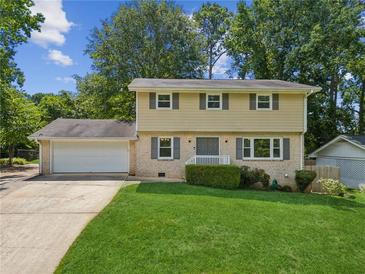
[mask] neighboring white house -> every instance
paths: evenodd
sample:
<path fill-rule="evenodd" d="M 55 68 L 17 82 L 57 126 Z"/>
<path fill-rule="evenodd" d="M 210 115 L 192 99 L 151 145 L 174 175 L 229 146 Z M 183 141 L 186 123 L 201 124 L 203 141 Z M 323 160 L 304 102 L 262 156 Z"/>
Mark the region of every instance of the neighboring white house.
<path fill-rule="evenodd" d="M 316 158 L 316 165 L 322 166 L 326 165 L 331 166 L 336 166 L 340 167 L 341 181 L 348 186 L 354 188 L 358 188 L 360 184 L 365 184 L 365 136 L 350 136 L 340 135 L 315 151 L 309 156 L 312 158 Z"/>

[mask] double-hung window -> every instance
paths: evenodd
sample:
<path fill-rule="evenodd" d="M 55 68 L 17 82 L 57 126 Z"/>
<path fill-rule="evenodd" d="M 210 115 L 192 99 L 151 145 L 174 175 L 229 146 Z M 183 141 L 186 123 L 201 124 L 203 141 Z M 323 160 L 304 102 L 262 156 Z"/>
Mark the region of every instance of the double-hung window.
<path fill-rule="evenodd" d="M 222 107 L 222 102 L 221 94 L 208 94 L 207 97 L 207 109 L 221 109 Z"/>
<path fill-rule="evenodd" d="M 173 157 L 173 138 L 171 137 L 159 137 L 158 142 L 158 158 L 161 159 L 172 159 Z"/>
<path fill-rule="evenodd" d="M 251 158 L 251 139 L 244 138 L 243 143 L 243 158 Z"/>
<path fill-rule="evenodd" d="M 256 100 L 257 104 L 256 108 L 259 110 L 271 110 L 272 108 L 272 96 L 270 95 L 257 95 L 257 96 Z"/>
<path fill-rule="evenodd" d="M 165 94 L 157 94 L 157 98 L 156 102 L 157 106 L 156 105 L 157 109 L 171 109 L 171 94 L 167 94 L 169 93 Z"/>
<path fill-rule="evenodd" d="M 281 139 L 275 138 L 272 141 L 272 155 L 273 153 L 272 157 L 275 158 L 281 158 L 281 150 L 282 152 L 281 145 Z"/>
<path fill-rule="evenodd" d="M 282 138 L 268 138 L 262 137 L 264 138 L 243 138 L 243 159 L 266 160 L 271 160 L 275 159 L 280 160 L 282 159 Z"/>

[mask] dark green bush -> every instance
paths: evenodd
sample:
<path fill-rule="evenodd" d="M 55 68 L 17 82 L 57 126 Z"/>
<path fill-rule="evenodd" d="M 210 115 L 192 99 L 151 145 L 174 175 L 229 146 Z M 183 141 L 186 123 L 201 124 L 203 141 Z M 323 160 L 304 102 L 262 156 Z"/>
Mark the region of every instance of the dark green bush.
<path fill-rule="evenodd" d="M 209 186 L 219 188 L 234 189 L 239 187 L 240 181 L 240 170 L 238 166 L 230 165 L 186 165 L 185 172 L 186 180 L 188 184 Z"/>
<path fill-rule="evenodd" d="M 305 170 L 298 170 L 296 171 L 295 180 L 298 187 L 299 191 L 304 192 L 308 185 L 315 179 L 316 175 L 317 175 L 315 171 Z"/>
<path fill-rule="evenodd" d="M 281 191 L 286 192 L 292 192 L 292 188 L 288 185 L 285 185 L 281 187 Z"/>
<path fill-rule="evenodd" d="M 240 170 L 240 187 L 249 187 L 258 182 L 261 182 L 266 189 L 269 185 L 270 180 L 270 176 L 262 169 L 254 168 L 253 169 L 247 166 L 242 166 Z"/>

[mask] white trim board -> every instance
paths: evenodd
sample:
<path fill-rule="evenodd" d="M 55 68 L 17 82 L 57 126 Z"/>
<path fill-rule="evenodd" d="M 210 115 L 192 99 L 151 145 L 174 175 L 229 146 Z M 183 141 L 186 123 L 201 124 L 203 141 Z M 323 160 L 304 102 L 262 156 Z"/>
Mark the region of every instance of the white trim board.
<path fill-rule="evenodd" d="M 363 146 L 354 142 L 351 140 L 347 139 L 345 135 L 340 135 L 338 136 L 326 144 L 316 150 L 308 156 L 313 158 L 317 157 L 318 152 L 322 151 L 324 149 L 340 140 L 342 140 L 346 141 L 355 146 L 361 149 L 365 150 L 365 146 Z"/>

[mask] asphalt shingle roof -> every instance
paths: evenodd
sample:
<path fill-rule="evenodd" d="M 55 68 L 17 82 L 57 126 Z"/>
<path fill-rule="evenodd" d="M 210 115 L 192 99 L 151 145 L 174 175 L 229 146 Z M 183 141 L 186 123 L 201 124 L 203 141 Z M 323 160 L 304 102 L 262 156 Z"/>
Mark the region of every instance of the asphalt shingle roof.
<path fill-rule="evenodd" d="M 194 89 L 243 89 L 264 89 L 271 90 L 269 89 L 286 90 L 311 90 L 319 91 L 321 88 L 313 86 L 279 80 L 212 80 L 190 79 L 159 79 L 139 78 L 135 78 L 128 87 L 131 90 L 147 88 L 171 88 Z"/>
<path fill-rule="evenodd" d="M 69 138 L 75 138 L 80 137 L 91 138 L 95 137 L 98 138 L 123 137 L 136 137 L 136 131 L 135 122 L 126 122 L 115 120 L 102 120 L 80 119 L 64 119 L 60 118 L 55 120 L 43 128 L 38 131 L 34 133 L 29 137 L 34 138 L 60 137 Z"/>

